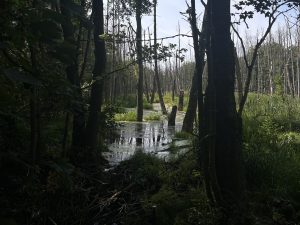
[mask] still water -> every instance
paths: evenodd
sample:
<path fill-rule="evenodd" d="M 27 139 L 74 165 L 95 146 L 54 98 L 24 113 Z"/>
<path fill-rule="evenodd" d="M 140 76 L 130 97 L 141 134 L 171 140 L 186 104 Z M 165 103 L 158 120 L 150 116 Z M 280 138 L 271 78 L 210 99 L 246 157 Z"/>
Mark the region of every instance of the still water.
<path fill-rule="evenodd" d="M 168 150 L 173 140 L 173 146 L 183 147 L 187 145 L 187 142 L 184 140 L 175 140 L 174 137 L 175 133 L 181 130 L 183 117 L 185 115 L 181 112 L 179 112 L 176 118 L 176 122 L 175 126 L 169 127 L 168 126 L 166 118 L 160 121 L 140 122 L 142 123 L 134 122 L 125 122 L 121 123 L 117 131 L 117 135 L 107 140 L 108 149 L 109 151 L 104 153 L 104 157 L 109 161 L 110 165 L 116 165 L 122 161 L 129 158 L 138 150 L 145 152 L 154 154 L 161 158 L 166 159 L 170 156 Z"/>

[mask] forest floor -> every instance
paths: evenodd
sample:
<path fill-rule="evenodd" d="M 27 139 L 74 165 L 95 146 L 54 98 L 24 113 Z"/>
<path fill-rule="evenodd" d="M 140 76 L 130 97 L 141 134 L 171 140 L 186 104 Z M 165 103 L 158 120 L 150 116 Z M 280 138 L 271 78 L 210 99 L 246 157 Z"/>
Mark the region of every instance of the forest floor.
<path fill-rule="evenodd" d="M 85 161 L 79 153 L 74 162 L 64 158 L 59 151 L 59 138 L 56 146 L 52 142 L 56 133 L 62 134 L 63 129 L 53 125 L 47 128 L 47 145 L 39 165 L 35 167 L 28 165 L 23 148 L 26 138 L 21 142 L 9 142 L 18 146 L 2 158 L 1 182 L 6 185 L 0 190 L 0 201 L 3 218 L 0 217 L 0 225 L 16 225 L 23 224 L 38 225 L 42 224 L 75 225 L 81 224 L 92 225 L 98 224 L 109 225 L 214 225 L 219 224 L 222 210 L 211 205 L 206 195 L 203 175 L 198 162 L 199 151 L 197 137 L 192 135 L 188 136 L 179 132 L 181 127 L 180 115 L 178 117 L 176 127 L 168 127 L 165 119 L 157 120 L 146 120 L 142 123 L 132 122 L 117 122 L 117 135 L 110 135 L 109 128 L 105 129 L 107 144 L 99 150 L 109 149 L 105 154 L 109 163 L 91 157 Z M 229 225 L 299 225 L 300 216 L 300 103 L 298 99 L 282 96 L 255 95 L 251 93 L 243 115 L 243 160 L 245 179 L 245 195 L 243 217 L 245 221 L 241 223 L 237 222 L 240 218 L 237 216 L 232 218 Z M 159 105 L 155 104 L 152 110 L 145 110 L 146 117 L 157 112 Z M 14 130 L 14 137 L 24 137 L 24 130 Z M 135 113 L 135 108 L 127 110 Z"/>

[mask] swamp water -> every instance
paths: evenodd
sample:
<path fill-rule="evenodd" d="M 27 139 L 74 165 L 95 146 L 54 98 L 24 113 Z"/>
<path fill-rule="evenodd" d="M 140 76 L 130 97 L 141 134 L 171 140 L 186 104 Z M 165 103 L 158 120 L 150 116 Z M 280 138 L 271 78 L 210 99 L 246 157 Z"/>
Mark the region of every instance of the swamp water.
<path fill-rule="evenodd" d="M 107 159 L 111 166 L 117 165 L 122 161 L 130 158 L 136 151 L 140 150 L 144 152 L 154 154 L 162 159 L 167 160 L 172 157 L 187 150 L 190 145 L 189 140 L 175 139 L 175 133 L 181 130 L 184 113 L 182 112 L 177 112 L 176 121 L 175 126 L 168 127 L 168 123 L 166 119 L 160 121 L 138 122 L 121 122 L 119 127 L 117 131 L 117 135 L 107 140 L 108 151 L 103 153 L 104 157 Z M 147 115 L 150 111 L 145 110 L 143 115 Z M 172 147 L 174 150 L 174 146 L 177 150 L 175 154 L 172 151 Z"/>

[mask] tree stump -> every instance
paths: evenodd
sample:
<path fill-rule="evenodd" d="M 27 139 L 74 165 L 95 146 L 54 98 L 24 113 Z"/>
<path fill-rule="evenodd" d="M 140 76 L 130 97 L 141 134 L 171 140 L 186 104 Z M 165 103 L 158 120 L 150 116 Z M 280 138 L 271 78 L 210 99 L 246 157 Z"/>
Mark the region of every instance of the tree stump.
<path fill-rule="evenodd" d="M 183 111 L 184 96 L 184 90 L 180 90 L 179 97 L 178 107 L 178 111 Z"/>
<path fill-rule="evenodd" d="M 177 110 L 177 106 L 176 105 L 172 107 L 172 110 L 168 120 L 168 126 L 175 126 L 175 122 Z"/>

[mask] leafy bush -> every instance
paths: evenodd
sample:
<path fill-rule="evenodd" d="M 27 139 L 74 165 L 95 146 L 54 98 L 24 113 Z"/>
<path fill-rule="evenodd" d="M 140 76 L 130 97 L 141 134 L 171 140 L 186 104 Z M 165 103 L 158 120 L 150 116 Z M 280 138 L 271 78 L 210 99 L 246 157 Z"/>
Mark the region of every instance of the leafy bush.
<path fill-rule="evenodd" d="M 175 96 L 174 101 L 172 101 L 172 94 L 173 93 L 169 92 L 164 95 L 164 102 L 168 107 L 172 107 L 174 105 L 178 105 L 178 100 L 179 102 L 178 96 Z M 188 104 L 189 96 L 189 92 L 187 91 L 185 91 L 184 94 L 183 111 L 186 111 Z M 159 103 L 159 100 L 158 101 Z"/>
<path fill-rule="evenodd" d="M 153 105 L 152 104 L 148 102 L 144 99 L 143 104 L 143 109 L 149 110 L 153 110 Z"/>
<path fill-rule="evenodd" d="M 136 118 L 137 116 L 135 111 L 130 111 L 125 113 L 121 113 L 115 114 L 114 118 L 115 120 L 116 121 L 136 121 Z"/>
<path fill-rule="evenodd" d="M 156 112 L 152 112 L 150 113 L 143 118 L 147 121 L 159 121 L 161 118 L 161 114 Z"/>
<path fill-rule="evenodd" d="M 136 97 L 136 95 L 129 95 L 124 98 L 122 97 L 123 98 L 118 98 L 116 101 L 116 105 L 118 105 L 120 107 L 128 108 L 132 108 L 136 107 L 137 102 Z"/>
<path fill-rule="evenodd" d="M 294 121 L 300 115 L 299 102 L 295 100 L 291 100 L 294 105 L 287 103 L 285 99 L 278 96 L 269 97 L 262 95 L 252 96 L 249 99 L 243 119 L 244 137 L 244 154 L 246 177 L 249 189 L 265 191 L 281 197 L 296 199 L 300 201 L 300 155 L 299 134 L 291 131 L 291 121 Z"/>

